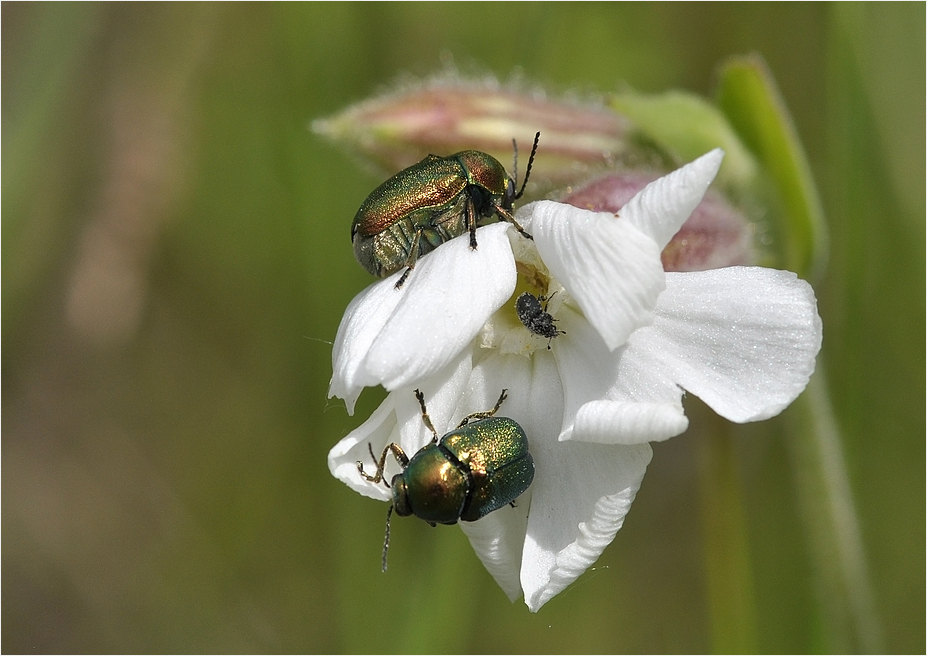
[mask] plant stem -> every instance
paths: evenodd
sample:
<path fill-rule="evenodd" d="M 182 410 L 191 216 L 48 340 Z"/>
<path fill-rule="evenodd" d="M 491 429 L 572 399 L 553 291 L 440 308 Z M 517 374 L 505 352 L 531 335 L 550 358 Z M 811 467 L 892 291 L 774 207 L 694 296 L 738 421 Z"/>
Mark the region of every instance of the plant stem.
<path fill-rule="evenodd" d="M 742 491 L 730 425 L 722 419 L 715 417 L 710 431 L 703 435 L 698 447 L 700 504 L 703 532 L 704 558 L 707 578 L 711 649 L 715 653 L 756 653 L 758 649 L 757 624 L 752 572 Z"/>
<path fill-rule="evenodd" d="M 816 584 L 827 642 L 826 650 L 833 653 L 883 653 L 883 636 L 870 584 L 862 538 L 843 453 L 842 443 L 831 405 L 823 368 L 819 361 L 818 370 L 812 378 L 806 391 L 785 415 L 790 425 L 787 438 L 799 503 L 812 561 L 817 578 Z"/>

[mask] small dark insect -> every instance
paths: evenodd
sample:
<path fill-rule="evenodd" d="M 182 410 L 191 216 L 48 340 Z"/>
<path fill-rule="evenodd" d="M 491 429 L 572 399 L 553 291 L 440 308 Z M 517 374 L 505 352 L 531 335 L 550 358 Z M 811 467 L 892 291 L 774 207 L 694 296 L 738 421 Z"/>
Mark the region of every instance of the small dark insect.
<path fill-rule="evenodd" d="M 553 325 L 557 321 L 546 311 L 551 297 L 535 296 L 526 292 L 520 295 L 516 301 L 516 312 L 520 321 L 531 332 L 542 337 L 548 338 L 548 349 L 551 349 L 550 343 L 553 338 L 566 333 Z M 545 303 L 542 308 L 541 302 Z"/>

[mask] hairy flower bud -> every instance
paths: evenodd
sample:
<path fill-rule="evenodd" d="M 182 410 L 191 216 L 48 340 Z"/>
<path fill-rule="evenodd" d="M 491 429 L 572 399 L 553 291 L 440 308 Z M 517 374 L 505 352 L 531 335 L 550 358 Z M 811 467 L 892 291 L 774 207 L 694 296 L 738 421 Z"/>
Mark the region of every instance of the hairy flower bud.
<path fill-rule="evenodd" d="M 429 154 L 446 155 L 463 149 L 477 149 L 493 155 L 508 167 L 512 159 L 512 139 L 516 140 L 522 155 L 519 166 L 523 167 L 535 133 L 541 132 L 539 154 L 534 164 L 532 180 L 553 185 L 574 183 L 577 177 L 626 159 L 632 148 L 626 140 L 630 122 L 614 111 L 600 105 L 549 98 L 544 92 L 505 87 L 493 80 L 471 81 L 450 76 L 411 86 L 359 103 L 335 116 L 313 122 L 313 131 L 347 145 L 390 173 L 411 165 Z"/>

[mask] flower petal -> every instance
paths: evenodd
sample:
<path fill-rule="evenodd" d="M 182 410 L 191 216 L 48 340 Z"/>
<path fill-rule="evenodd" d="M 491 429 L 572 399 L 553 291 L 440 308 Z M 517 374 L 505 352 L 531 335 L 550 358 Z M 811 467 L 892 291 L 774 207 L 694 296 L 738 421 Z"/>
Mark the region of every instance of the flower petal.
<path fill-rule="evenodd" d="M 689 217 L 698 205 L 718 171 L 724 156 L 723 150 L 715 149 L 677 170 L 650 183 L 619 210 L 618 214 L 656 242 L 659 251 L 663 250 Z"/>
<path fill-rule="evenodd" d="M 422 420 L 420 406 L 411 389 L 405 388 L 390 393 L 368 420 L 337 443 L 328 456 L 329 469 L 334 476 L 359 493 L 380 500 L 390 500 L 391 494 L 383 483 L 376 484 L 364 479 L 358 471 L 357 462 L 363 462 L 368 475 L 377 471 L 374 459 L 379 457 L 388 444 L 396 442 L 409 458 L 434 437 Z M 420 387 L 425 398 L 429 415 L 436 429 L 442 435 L 453 428 L 452 417 L 456 411 L 459 399 L 467 384 L 471 369 L 471 349 L 468 349 L 449 365 L 428 380 L 423 382 Z M 384 478 L 387 482 L 402 469 L 391 455 L 386 458 Z"/>
<path fill-rule="evenodd" d="M 337 396 L 345 399 L 350 414 L 363 387 L 381 384 L 389 391 L 413 385 L 442 368 L 467 346 L 493 312 L 509 298 L 514 290 L 516 275 L 510 246 L 505 233 L 510 224 L 499 223 L 480 228 L 478 232 L 479 249 L 471 252 L 467 235 L 453 239 L 421 259 L 402 287 L 394 289 L 401 271 L 372 285 L 358 295 L 348 307 L 337 333 L 333 350 L 333 374 L 328 397 Z"/>
<path fill-rule="evenodd" d="M 615 379 L 621 352 L 610 351 L 599 334 L 580 313 L 563 304 L 558 313 L 558 326 L 566 333 L 558 337 L 552 352 L 556 360 L 563 391 L 564 410 L 558 440 L 570 440 L 576 416 L 582 406 L 591 400 L 603 398 Z"/>
<path fill-rule="evenodd" d="M 756 267 L 733 267 L 702 272 L 667 274 L 667 289 L 659 300 L 654 324 L 639 331 L 632 336 L 628 351 L 646 355 L 651 372 L 660 372 L 700 398 L 721 416 L 739 423 L 762 420 L 777 415 L 803 391 L 815 367 L 815 358 L 821 346 L 822 326 L 812 288 L 793 273 Z"/>
<path fill-rule="evenodd" d="M 688 428 L 688 422 L 678 398 L 676 402 L 656 403 L 602 400 L 589 402 L 582 406 L 577 414 L 570 438 L 578 441 L 608 444 L 637 444 L 653 441 L 661 441 L 682 433 Z"/>
<path fill-rule="evenodd" d="M 660 250 L 654 241 L 629 221 L 610 213 L 596 213 L 549 201 L 541 201 L 532 205 L 531 229 L 539 252 L 550 271 L 572 297 L 612 351 L 623 344 L 635 329 L 652 322 L 652 309 L 664 285 L 664 274 L 660 258 Z"/>
<path fill-rule="evenodd" d="M 490 354 L 474 367 L 467 389 L 461 400 L 461 412 L 472 412 L 476 409 L 491 407 L 503 387 L 508 388 L 508 397 L 498 412 L 498 416 L 510 417 L 519 423 L 528 437 L 529 451 L 535 459 L 535 475 L 531 488 L 515 501 L 515 507 L 502 508 L 475 522 L 461 524 L 475 551 L 488 571 L 512 600 L 520 595 L 520 571 L 529 511 L 533 513 L 533 490 L 545 484 L 546 471 L 534 455 L 546 445 L 555 445 L 562 407 L 559 401 L 562 395 L 554 361 L 549 352 L 537 352 L 532 359 L 517 355 L 504 355 L 493 349 L 486 351 Z"/>
<path fill-rule="evenodd" d="M 506 233 L 510 224 L 498 223 L 480 228 L 478 235 L 479 248 L 475 251 L 470 249 L 467 234 L 453 239 L 422 259 L 401 290 L 393 290 L 403 295 L 403 299 L 386 322 L 378 339 L 374 341 L 364 361 L 364 367 L 371 377 L 389 390 L 411 385 L 429 376 L 447 364 L 471 342 L 489 318 L 513 293 L 516 282 L 515 264 Z"/>
<path fill-rule="evenodd" d="M 608 444 L 637 444 L 666 439 L 684 431 L 688 424 L 681 402 L 682 390 L 660 371 L 651 371 L 649 358 L 641 365 L 633 352 L 629 353 L 627 347 L 610 352 L 598 334 L 578 312 L 562 307 L 557 317 L 566 334 L 558 338 L 554 351 L 564 393 L 564 412 L 559 440 L 572 440 Z"/>
<path fill-rule="evenodd" d="M 493 523 L 465 531 L 476 536 L 471 542 L 486 566 L 507 593 L 511 596 L 511 566 L 521 560 L 520 581 L 528 607 L 535 612 L 548 600 L 567 586 L 592 564 L 615 536 L 637 491 L 652 453 L 649 444 L 629 446 L 607 446 L 556 441 L 562 409 L 558 400 L 563 397 L 555 363 L 550 353 L 542 351 L 529 358 L 493 353 L 474 366 L 466 396 L 475 392 L 491 395 L 503 384 L 509 388 L 509 397 L 498 413 L 517 420 L 528 435 L 530 450 L 535 462 L 535 476 L 530 491 L 530 510 L 525 534 L 520 532 L 519 513 L 525 510 L 520 499 L 514 512 L 497 511 Z M 512 555 L 512 547 L 523 543 L 520 560 Z"/>
<path fill-rule="evenodd" d="M 575 442 L 544 442 L 535 449 L 535 459 L 539 474 L 545 473 L 532 489 L 532 499 L 522 562 L 521 583 L 529 609 L 535 612 L 550 599 L 564 589 L 594 563 L 619 530 L 639 487 L 652 454 L 649 444 L 626 446 L 586 444 Z"/>
<path fill-rule="evenodd" d="M 328 456 L 328 463 L 331 474 L 357 492 L 365 496 L 385 501 L 390 499 L 390 492 L 385 486 L 371 484 L 360 476 L 356 463 L 360 461 L 365 463 L 365 467 L 372 472 L 376 467 L 370 463 L 367 447 L 368 443 L 377 457 L 387 443 L 399 442 L 398 424 L 395 412 L 396 394 L 390 394 L 363 424 L 351 432 L 331 449 Z"/>
<path fill-rule="evenodd" d="M 392 315 L 402 298 L 393 288 L 394 282 L 388 279 L 371 285 L 356 296 L 347 308 L 337 332 L 332 352 L 333 372 L 328 394 L 329 398 L 336 396 L 345 400 L 348 413 L 353 415 L 355 403 L 364 386 L 374 386 L 377 382 L 368 380 L 362 364 L 371 346 L 380 334 L 388 318 Z"/>
<path fill-rule="evenodd" d="M 507 506 L 497 510 L 475 522 L 461 522 L 461 528 L 469 540 L 473 549 L 487 570 L 511 601 L 518 599 L 522 595 L 519 575 L 521 566 L 522 552 L 526 530 L 531 497 L 530 492 L 518 497 L 514 507 Z"/>

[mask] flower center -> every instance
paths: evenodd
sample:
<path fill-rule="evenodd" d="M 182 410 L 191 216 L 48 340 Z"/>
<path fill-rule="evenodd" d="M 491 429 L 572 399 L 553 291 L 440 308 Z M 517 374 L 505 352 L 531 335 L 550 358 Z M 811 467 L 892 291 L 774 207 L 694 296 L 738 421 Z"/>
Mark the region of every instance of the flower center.
<path fill-rule="evenodd" d="M 533 247 L 516 253 L 517 282 L 513 295 L 488 321 L 477 338 L 478 345 L 484 349 L 498 349 L 505 354 L 515 354 L 531 357 L 537 349 L 547 352 L 552 339 L 563 333 L 556 326 L 556 318 L 550 313 L 548 303 L 554 294 L 565 294 L 557 281 L 553 280 Z"/>

